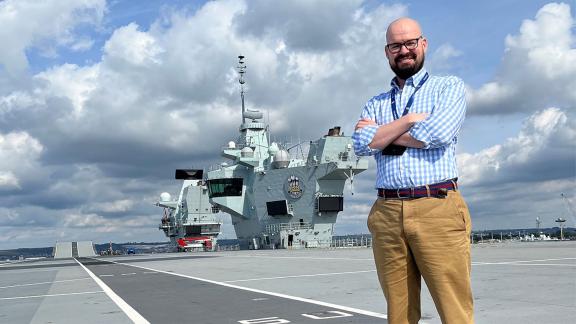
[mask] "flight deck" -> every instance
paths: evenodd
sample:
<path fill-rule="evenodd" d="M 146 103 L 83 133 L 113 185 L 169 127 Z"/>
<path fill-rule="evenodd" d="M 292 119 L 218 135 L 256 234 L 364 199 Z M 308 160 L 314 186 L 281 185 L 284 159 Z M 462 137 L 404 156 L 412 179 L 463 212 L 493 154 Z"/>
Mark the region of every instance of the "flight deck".
<path fill-rule="evenodd" d="M 8 323 L 226 323 L 257 324 L 288 323 L 386 323 L 386 304 L 377 280 L 371 248 L 344 248 L 338 249 L 267 250 L 221 252 L 156 254 L 52 260 L 0 265 L 0 323 Z M 576 310 L 576 241 L 552 241 L 548 242 L 480 244 L 472 245 L 472 278 L 476 323 L 571 323 Z M 423 284 L 422 301 L 422 323 L 441 323 L 428 292 Z"/>

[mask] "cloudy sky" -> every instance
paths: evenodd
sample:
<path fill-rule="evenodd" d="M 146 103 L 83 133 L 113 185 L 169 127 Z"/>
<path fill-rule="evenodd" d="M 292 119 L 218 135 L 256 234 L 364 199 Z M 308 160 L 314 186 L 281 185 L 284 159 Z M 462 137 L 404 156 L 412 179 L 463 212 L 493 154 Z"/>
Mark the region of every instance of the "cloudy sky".
<path fill-rule="evenodd" d="M 462 191 L 470 206 L 475 230 L 535 227 L 536 216 L 542 218 L 542 226 L 553 227 L 557 217 L 565 217 L 569 226 L 576 226 L 559 194 L 565 193 L 574 205 L 576 182 L 576 68 L 575 1 L 557 2 L 513 0 L 463 2 L 455 0 L 435 1 L 433 5 L 424 1 L 300 0 L 284 1 L 250 0 L 194 1 L 66 0 L 0 0 L 0 177 L 0 248 L 51 246 L 56 240 L 131 241 L 166 241 L 158 226 L 162 211 L 153 205 L 163 190 L 176 195 L 181 185 L 172 177 L 175 168 L 200 168 L 221 162 L 219 147 L 236 137 L 240 120 L 239 97 L 235 69 L 238 54 L 247 56 L 247 105 L 268 114 L 274 139 L 316 139 L 336 124 L 350 134 L 364 103 L 372 96 L 387 90 L 392 76 L 383 52 L 386 26 L 395 18 L 408 15 L 419 20 L 429 44 L 425 67 L 433 74 L 457 74 L 468 86 L 468 115 L 459 138 L 458 159 Z M 373 162 L 370 170 L 356 177 L 354 197 L 346 193 L 345 211 L 338 218 L 336 233 L 367 233 L 366 216 L 375 196 Z M 234 237 L 227 214 L 223 237 Z"/>

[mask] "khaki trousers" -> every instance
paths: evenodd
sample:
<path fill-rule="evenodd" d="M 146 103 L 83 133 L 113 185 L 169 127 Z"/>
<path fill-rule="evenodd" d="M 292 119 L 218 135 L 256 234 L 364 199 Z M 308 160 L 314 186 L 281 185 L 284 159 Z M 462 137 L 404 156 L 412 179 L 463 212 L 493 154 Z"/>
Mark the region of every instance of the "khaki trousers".
<path fill-rule="evenodd" d="M 447 198 L 391 199 L 379 198 L 373 205 L 368 218 L 368 226 L 373 238 L 373 251 L 379 280 L 387 302 L 388 324 L 417 324 L 421 316 L 420 301 L 421 277 L 425 279 L 443 324 L 462 324 L 473 323 L 473 299 L 470 284 L 470 243 L 471 221 L 467 206 L 458 191 L 449 191 Z"/>

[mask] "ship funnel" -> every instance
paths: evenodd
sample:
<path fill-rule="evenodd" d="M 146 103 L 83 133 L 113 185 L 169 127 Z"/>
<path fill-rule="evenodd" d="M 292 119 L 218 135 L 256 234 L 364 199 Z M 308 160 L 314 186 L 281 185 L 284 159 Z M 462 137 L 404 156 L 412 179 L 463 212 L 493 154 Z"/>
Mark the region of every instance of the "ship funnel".
<path fill-rule="evenodd" d="M 340 136 L 340 128 L 341 130 L 340 126 L 335 126 L 334 128 L 330 128 L 328 132 L 328 136 Z"/>

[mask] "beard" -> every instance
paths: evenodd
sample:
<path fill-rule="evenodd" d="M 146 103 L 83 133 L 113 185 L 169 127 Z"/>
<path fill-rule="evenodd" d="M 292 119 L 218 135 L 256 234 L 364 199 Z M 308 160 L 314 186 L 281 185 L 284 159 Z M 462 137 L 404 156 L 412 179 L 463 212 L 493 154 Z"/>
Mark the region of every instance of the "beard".
<path fill-rule="evenodd" d="M 418 62 L 416 53 L 409 52 L 403 55 L 400 55 L 394 59 L 394 64 L 390 64 L 391 68 L 398 78 L 403 79 L 401 80 L 406 80 L 421 70 L 425 60 L 425 56 L 422 52 L 422 59 Z M 405 58 L 409 58 L 413 59 L 415 63 L 411 66 L 401 68 L 397 65 L 399 61 Z"/>

